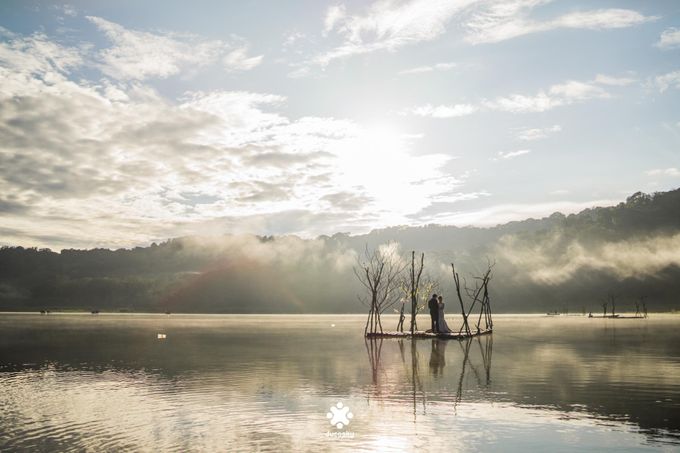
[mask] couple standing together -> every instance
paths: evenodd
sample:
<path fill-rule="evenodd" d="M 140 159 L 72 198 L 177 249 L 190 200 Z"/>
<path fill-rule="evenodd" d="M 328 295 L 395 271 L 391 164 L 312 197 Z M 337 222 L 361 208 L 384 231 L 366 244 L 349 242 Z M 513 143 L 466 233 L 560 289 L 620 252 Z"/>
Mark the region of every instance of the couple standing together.
<path fill-rule="evenodd" d="M 432 327 L 431 331 L 434 333 L 448 333 L 452 332 L 448 326 L 445 319 L 444 314 L 444 308 L 443 297 L 433 294 L 428 303 L 428 307 L 430 312 Z"/>

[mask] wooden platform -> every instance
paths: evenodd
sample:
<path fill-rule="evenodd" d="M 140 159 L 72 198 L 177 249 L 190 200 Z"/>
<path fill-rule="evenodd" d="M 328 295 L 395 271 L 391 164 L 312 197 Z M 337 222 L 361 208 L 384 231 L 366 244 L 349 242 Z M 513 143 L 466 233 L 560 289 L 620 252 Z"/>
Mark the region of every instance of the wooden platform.
<path fill-rule="evenodd" d="M 476 331 L 469 334 L 463 332 L 459 334 L 458 332 L 446 333 L 434 333 L 430 331 L 417 331 L 412 335 L 410 331 L 398 332 L 400 331 L 385 331 L 381 333 L 370 333 L 366 334 L 366 337 L 371 338 L 428 338 L 451 339 L 460 340 L 473 337 L 492 333 L 492 329 Z"/>

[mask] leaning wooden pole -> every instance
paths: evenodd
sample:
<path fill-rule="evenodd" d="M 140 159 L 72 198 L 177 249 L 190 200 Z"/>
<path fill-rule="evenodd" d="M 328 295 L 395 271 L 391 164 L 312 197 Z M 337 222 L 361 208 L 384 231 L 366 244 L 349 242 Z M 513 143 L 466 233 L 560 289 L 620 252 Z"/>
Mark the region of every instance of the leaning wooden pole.
<path fill-rule="evenodd" d="M 493 329 L 492 308 L 491 310 L 490 300 L 488 296 L 487 297 L 487 303 L 489 319 L 489 325 L 490 329 Z"/>
<path fill-rule="evenodd" d="M 415 324 L 416 308 L 417 302 L 415 292 L 415 251 L 412 251 L 410 275 L 410 288 L 411 310 L 411 314 L 410 329 L 412 336 L 415 331 Z"/>
<path fill-rule="evenodd" d="M 410 286 L 411 310 L 411 322 L 410 329 L 412 336 L 416 330 L 417 301 L 420 289 L 420 283 L 424 267 L 424 253 L 421 253 L 420 263 L 417 273 L 415 266 L 415 251 L 412 251 L 412 255 L 410 277 Z"/>
<path fill-rule="evenodd" d="M 482 297 L 480 311 L 478 319 L 476 326 L 479 333 L 480 327 L 482 316 L 486 316 L 486 310 L 487 294 L 488 296 L 487 290 L 487 286 L 489 275 L 489 271 L 485 276 L 484 276 L 480 290 L 478 293 L 484 290 L 484 294 Z"/>
<path fill-rule="evenodd" d="M 463 325 L 467 334 L 471 333 L 469 328 L 468 321 L 463 302 L 462 297 L 460 290 L 460 282 L 458 274 L 456 273 L 454 263 L 451 263 L 452 271 L 453 276 L 456 288 L 457 295 L 460 305 L 461 309 L 461 313 L 463 317 Z"/>

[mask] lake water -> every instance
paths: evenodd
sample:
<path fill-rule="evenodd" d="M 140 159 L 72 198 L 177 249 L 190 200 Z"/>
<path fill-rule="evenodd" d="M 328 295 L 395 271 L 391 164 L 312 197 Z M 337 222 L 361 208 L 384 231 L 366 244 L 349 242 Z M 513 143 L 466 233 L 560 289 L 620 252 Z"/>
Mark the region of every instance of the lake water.
<path fill-rule="evenodd" d="M 0 450 L 98 451 L 117 450 L 174 451 L 528 451 L 680 451 L 680 316 L 652 315 L 649 319 L 609 320 L 575 317 L 495 316 L 495 333 L 470 340 L 363 340 L 363 316 L 265 316 L 0 314 Z M 327 415 L 339 401 L 354 415 L 342 429 L 331 425 Z M 395 326 L 394 317 L 384 317 L 384 325 Z"/>

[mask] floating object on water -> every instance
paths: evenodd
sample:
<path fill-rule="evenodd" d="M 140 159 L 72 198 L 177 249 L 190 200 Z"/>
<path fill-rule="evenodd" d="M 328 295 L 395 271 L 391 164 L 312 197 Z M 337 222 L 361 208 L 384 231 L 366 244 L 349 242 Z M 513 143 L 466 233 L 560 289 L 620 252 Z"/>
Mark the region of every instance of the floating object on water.
<path fill-rule="evenodd" d="M 158 333 L 157 336 L 158 339 L 166 339 L 166 334 L 162 333 Z"/>

